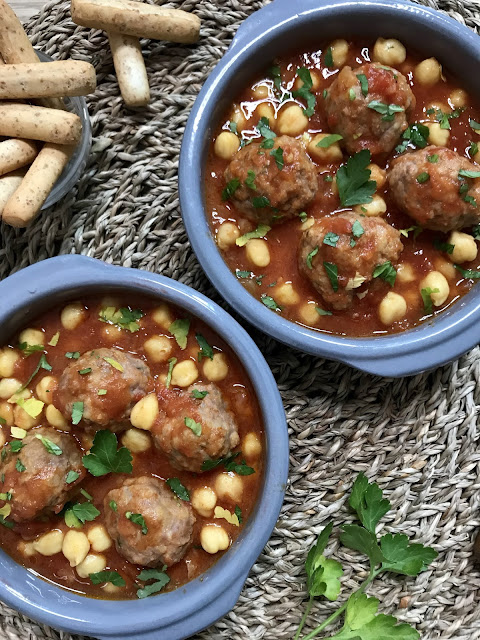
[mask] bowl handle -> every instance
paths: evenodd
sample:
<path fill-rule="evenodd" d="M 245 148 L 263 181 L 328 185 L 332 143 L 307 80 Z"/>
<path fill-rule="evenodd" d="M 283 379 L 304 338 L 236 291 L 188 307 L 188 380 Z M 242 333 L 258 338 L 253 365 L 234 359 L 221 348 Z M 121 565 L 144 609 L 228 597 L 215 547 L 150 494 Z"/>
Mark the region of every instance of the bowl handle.
<path fill-rule="evenodd" d="M 125 634 L 120 635 L 106 635 L 98 636 L 98 640 L 142 640 L 159 640 L 159 638 L 168 638 L 168 640 L 183 640 L 213 624 L 217 620 L 224 616 L 233 609 L 239 597 L 249 572 L 239 577 L 218 597 L 212 602 L 205 604 L 201 603 L 199 609 L 190 618 L 172 623 L 163 625 L 161 620 L 159 620 L 157 629 L 141 633 L 133 633 L 129 630 L 125 630 Z"/>

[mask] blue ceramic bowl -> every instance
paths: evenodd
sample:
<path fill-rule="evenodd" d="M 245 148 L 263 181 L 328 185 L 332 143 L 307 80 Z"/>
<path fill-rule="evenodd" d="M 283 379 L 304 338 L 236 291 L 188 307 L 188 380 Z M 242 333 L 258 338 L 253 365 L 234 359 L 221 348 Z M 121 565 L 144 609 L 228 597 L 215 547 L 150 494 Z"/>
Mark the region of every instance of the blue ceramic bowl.
<path fill-rule="evenodd" d="M 213 284 L 228 302 L 251 323 L 276 339 L 309 353 L 340 361 L 374 374 L 397 377 L 414 374 L 450 362 L 480 342 L 480 289 L 476 287 L 459 301 L 432 321 L 397 335 L 353 339 L 310 330 L 280 317 L 269 310 L 246 291 L 226 265 L 214 242 L 206 216 L 204 204 L 204 181 L 205 163 L 212 134 L 232 99 L 275 57 L 289 49 L 307 48 L 338 37 L 353 36 L 376 38 L 380 36 L 398 38 L 408 47 L 423 52 L 427 58 L 433 56 L 458 77 L 459 82 L 479 98 L 478 69 L 480 65 L 480 38 L 469 29 L 437 11 L 408 2 L 383 0 L 334 0 L 326 2 L 319 0 L 276 0 L 250 17 L 240 27 L 229 50 L 208 79 L 197 99 L 186 127 L 180 159 L 180 200 L 184 222 L 192 245 L 203 268 Z"/>
<path fill-rule="evenodd" d="M 275 525 L 283 500 L 288 471 L 288 441 L 285 417 L 281 400 L 275 381 L 262 355 L 252 340 L 236 321 L 209 299 L 186 286 L 167 278 L 138 270 L 111 266 L 94 259 L 78 256 L 65 256 L 49 259 L 29 267 L 0 282 L 0 345 L 21 327 L 52 306 L 87 294 L 127 292 L 161 299 L 178 306 L 199 318 L 217 332 L 238 355 L 255 389 L 262 413 L 266 432 L 266 448 L 264 482 L 254 511 L 241 534 L 228 551 L 214 566 L 199 578 L 172 592 L 134 601 L 105 601 L 90 599 L 56 587 L 37 577 L 0 551 L 0 600 L 36 620 L 60 629 L 105 640 L 156 640 L 160 638 L 180 640 L 206 627 L 227 613 L 235 604 L 251 567 L 264 547 Z"/>

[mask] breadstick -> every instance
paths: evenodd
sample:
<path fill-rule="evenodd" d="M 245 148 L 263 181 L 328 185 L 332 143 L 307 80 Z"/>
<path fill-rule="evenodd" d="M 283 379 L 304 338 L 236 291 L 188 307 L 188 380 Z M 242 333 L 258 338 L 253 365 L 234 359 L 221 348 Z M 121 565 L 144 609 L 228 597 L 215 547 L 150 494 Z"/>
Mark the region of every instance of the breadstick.
<path fill-rule="evenodd" d="M 38 152 L 36 144 L 32 141 L 19 139 L 9 139 L 4 141 L 0 142 L 0 175 L 3 175 L 32 163 Z"/>
<path fill-rule="evenodd" d="M 94 92 L 96 85 L 96 79 L 94 67 L 87 62 L 72 60 L 67 61 L 45 62 L 40 65 L 31 63 L 9 64 L 0 66 L 0 99 L 25 99 L 49 97 L 78 96 Z"/>
<path fill-rule="evenodd" d="M 40 140 L 60 144 L 74 144 L 79 142 L 82 130 L 81 119 L 75 114 L 69 112 L 37 106 L 17 103 L 0 103 L 0 135 L 35 140 Z"/>
<path fill-rule="evenodd" d="M 196 15 L 175 9 L 164 9 L 157 6 L 129 0 L 72 0 L 71 5 L 72 20 L 76 23 L 83 26 L 121 33 L 133 36 L 164 40 L 182 43 L 193 43 L 198 41 L 201 21 Z"/>
<path fill-rule="evenodd" d="M 2 220 L 6 223 L 16 227 L 25 227 L 38 213 L 69 160 L 76 146 L 45 144 L 31 166 L 17 189 L 4 206 Z"/>
<path fill-rule="evenodd" d="M 150 101 L 150 91 L 146 69 L 140 45 L 139 39 L 133 36 L 128 36 L 114 32 L 107 32 L 108 37 L 113 56 L 114 65 L 121 94 L 126 105 L 132 107 L 144 106 Z"/>
<path fill-rule="evenodd" d="M 20 21 L 14 12 L 4 0 L 0 0 L 0 53 L 4 62 L 8 64 L 25 63 L 41 63 L 30 42 L 26 33 Z M 63 101 L 59 99 L 51 98 L 42 100 L 42 105 L 52 108 L 63 109 L 64 105 Z"/>
<path fill-rule="evenodd" d="M 26 172 L 25 168 L 0 176 L 0 215 L 2 213 L 6 203 L 19 187 Z"/>

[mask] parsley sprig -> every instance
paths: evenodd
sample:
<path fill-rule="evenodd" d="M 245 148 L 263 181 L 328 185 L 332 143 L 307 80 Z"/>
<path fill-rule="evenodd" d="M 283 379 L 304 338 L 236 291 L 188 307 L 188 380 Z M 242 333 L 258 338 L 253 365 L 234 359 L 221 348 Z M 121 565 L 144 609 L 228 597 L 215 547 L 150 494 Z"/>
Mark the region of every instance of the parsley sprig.
<path fill-rule="evenodd" d="M 360 204 L 370 203 L 377 186 L 376 182 L 370 179 L 371 172 L 367 167 L 370 163 L 371 159 L 371 155 L 370 151 L 365 149 L 350 157 L 347 162 L 338 169 L 336 178 L 338 190 L 341 202 L 343 206 L 348 207 Z"/>
<path fill-rule="evenodd" d="M 132 473 L 132 456 L 128 448 L 122 446 L 117 450 L 118 443 L 116 435 L 108 430 L 102 430 L 95 434 L 94 441 L 89 453 L 83 456 L 83 465 L 90 473 L 96 477 L 105 475 L 111 472 L 116 473 Z"/>
<path fill-rule="evenodd" d="M 434 549 L 410 542 L 405 534 L 385 534 L 379 540 L 375 532 L 378 522 L 391 508 L 390 502 L 384 498 L 380 487 L 375 483 L 370 483 L 362 472 L 355 480 L 350 497 L 349 505 L 356 513 L 361 525 L 355 524 L 344 525 L 340 540 L 346 546 L 368 556 L 370 563 L 369 575 L 356 591 L 352 593 L 346 602 L 341 606 L 321 624 L 305 636 L 302 640 L 310 640 L 320 634 L 326 627 L 345 614 L 343 627 L 332 637 L 341 640 L 353 639 L 368 640 L 380 640 L 397 638 L 401 640 L 416 640 L 420 637 L 416 629 L 405 623 L 399 623 L 395 617 L 377 613 L 379 604 L 378 599 L 365 595 L 365 591 L 371 582 L 383 572 L 390 572 L 402 575 L 415 576 L 428 567 L 438 554 Z M 315 598 L 322 595 L 331 601 L 337 600 L 341 589 L 340 578 L 343 572 L 342 566 L 336 560 L 325 557 L 324 552 L 333 528 L 331 521 L 320 533 L 316 543 L 309 551 L 306 562 L 307 588 L 310 597 L 304 614 L 294 640 L 298 640 Z"/>

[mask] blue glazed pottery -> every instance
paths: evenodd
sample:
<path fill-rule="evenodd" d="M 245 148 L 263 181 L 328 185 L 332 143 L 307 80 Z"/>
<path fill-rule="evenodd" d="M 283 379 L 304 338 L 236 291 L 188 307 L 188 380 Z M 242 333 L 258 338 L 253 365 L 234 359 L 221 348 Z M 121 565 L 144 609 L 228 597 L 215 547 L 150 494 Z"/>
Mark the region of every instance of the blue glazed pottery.
<path fill-rule="evenodd" d="M 134 295 L 149 296 L 174 304 L 201 319 L 229 344 L 242 363 L 254 387 L 263 416 L 266 439 L 264 482 L 254 511 L 240 536 L 212 568 L 195 580 L 172 592 L 140 600 L 106 601 L 91 599 L 57 587 L 37 577 L 0 550 L 0 600 L 38 621 L 69 632 L 91 636 L 104 640 L 157 640 L 161 638 L 177 640 L 187 637 L 208 626 L 228 612 L 235 604 L 250 570 L 269 538 L 277 520 L 283 500 L 288 471 L 288 440 L 286 422 L 280 395 L 270 369 L 253 341 L 238 323 L 223 310 L 204 296 L 186 286 L 167 278 L 139 270 L 107 265 L 97 260 L 80 256 L 62 256 L 43 261 L 14 274 L 0 283 L 0 344 L 4 343 L 21 328 L 52 306 L 88 295 L 126 292 L 134 299 Z"/>
<path fill-rule="evenodd" d="M 358 36 L 362 38 L 393 37 L 428 57 L 435 57 L 458 78 L 460 84 L 479 98 L 478 70 L 480 63 L 480 39 L 473 31 L 435 10 L 408 2 L 383 0 L 363 1 L 276 0 L 254 14 L 241 25 L 229 50 L 208 79 L 197 99 L 186 127 L 180 159 L 180 199 L 183 217 L 190 241 L 203 268 L 213 284 L 227 301 L 251 323 L 273 337 L 302 351 L 342 362 L 377 375 L 397 377 L 416 374 L 451 361 L 480 342 L 480 291 L 477 287 L 433 320 L 400 334 L 356 339 L 331 335 L 303 327 L 276 315 L 247 292 L 227 266 L 216 246 L 207 220 L 204 203 L 204 179 L 205 163 L 212 134 L 224 112 L 238 93 L 277 56 L 298 48 L 306 49 L 339 37 Z"/>

